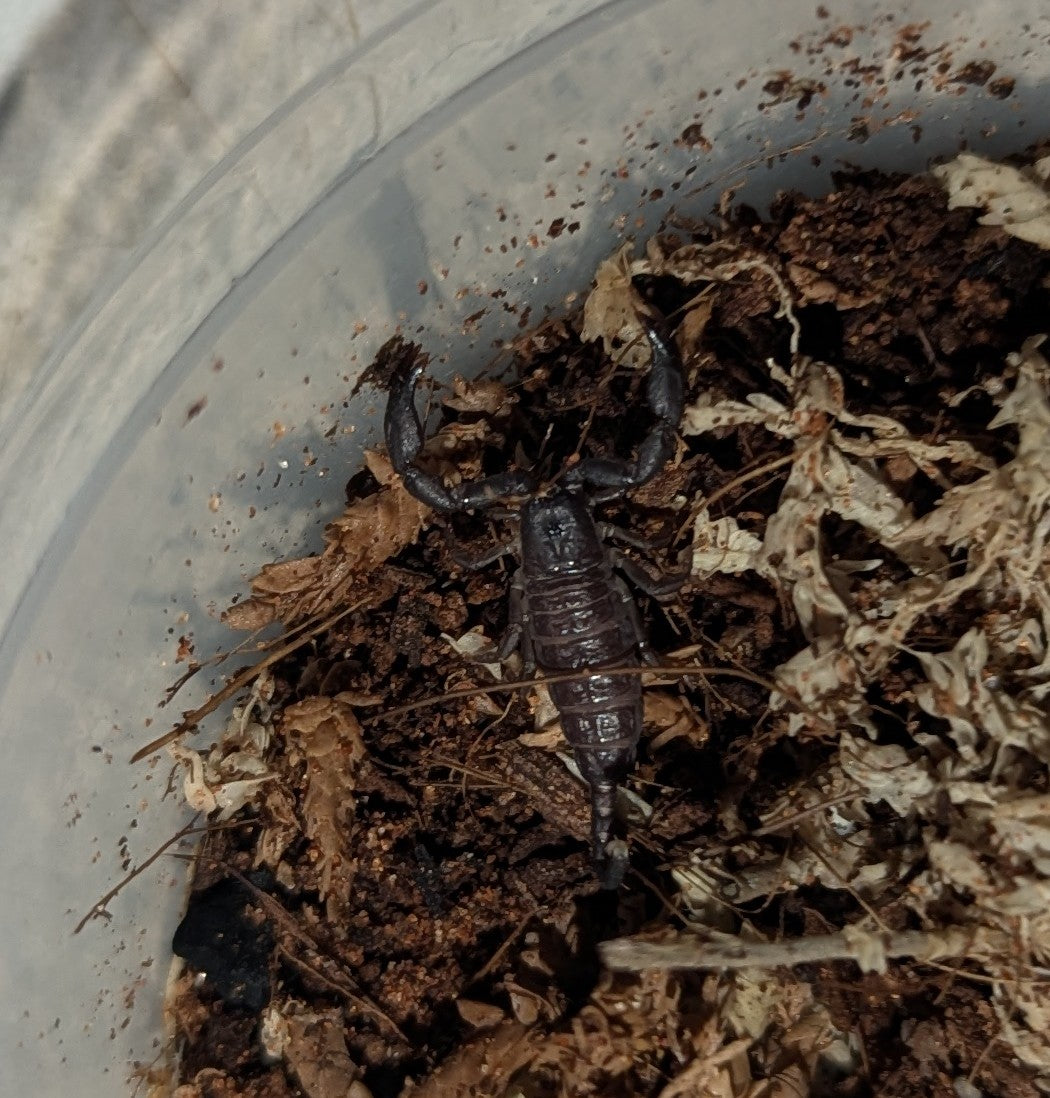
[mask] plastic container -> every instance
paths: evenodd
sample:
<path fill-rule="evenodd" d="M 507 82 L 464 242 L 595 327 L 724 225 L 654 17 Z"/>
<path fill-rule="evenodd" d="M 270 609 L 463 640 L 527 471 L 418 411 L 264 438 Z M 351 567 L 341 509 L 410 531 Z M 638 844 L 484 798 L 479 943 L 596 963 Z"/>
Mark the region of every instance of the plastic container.
<path fill-rule="evenodd" d="M 76 936 L 73 926 L 131 866 L 142 862 L 188 818 L 169 789 L 167 757 L 131 767 L 128 757 L 209 690 L 205 671 L 164 711 L 156 704 L 184 666 L 174 663 L 180 636 L 190 637 L 198 659 L 231 644 L 217 614 L 263 562 L 316 547 L 366 444 L 376 441 L 380 417 L 369 392 L 346 404 L 356 373 L 398 323 L 466 374 L 479 369 L 522 327 L 586 288 L 597 261 L 629 237 L 643 238 L 671 208 L 706 215 L 726 187 L 759 207 L 780 187 L 820 193 L 843 164 L 915 171 L 965 145 L 996 157 L 1039 139 L 1048 101 L 1050 15 L 1037 0 L 873 4 L 792 0 L 750 6 L 727 0 L 528 5 L 461 0 L 406 9 L 357 49 L 319 74 L 205 177 L 97 297 L 31 384 L 0 438 L 4 565 L 0 588 L 0 811 L 2 815 L 0 934 L 0 1093 L 8 1096 L 131 1094 L 134 1069 L 164 1059 L 160 1001 L 186 878 L 180 863 L 161 857 Z"/>

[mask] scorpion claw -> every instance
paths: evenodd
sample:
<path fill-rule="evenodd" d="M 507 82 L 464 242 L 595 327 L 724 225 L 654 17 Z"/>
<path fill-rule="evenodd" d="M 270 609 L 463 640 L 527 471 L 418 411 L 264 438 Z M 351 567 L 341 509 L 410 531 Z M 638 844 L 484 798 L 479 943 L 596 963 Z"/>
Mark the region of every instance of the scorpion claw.
<path fill-rule="evenodd" d="M 535 491 L 535 482 L 529 474 L 522 472 L 506 472 L 448 488 L 436 477 L 424 471 L 415 463 L 424 445 L 424 430 L 415 403 L 415 387 L 423 371 L 422 364 L 401 362 L 395 369 L 384 418 L 384 437 L 393 468 L 401 477 L 405 487 L 412 496 L 436 510 L 446 513 L 486 509 L 498 505 L 505 496 L 527 495 Z"/>
<path fill-rule="evenodd" d="M 424 432 L 415 403 L 415 388 L 423 370 L 422 363 L 400 363 L 392 378 L 391 390 L 384 417 L 384 437 L 393 468 L 402 478 L 405 487 L 415 498 L 441 512 L 449 512 L 459 509 L 456 501 L 439 479 L 423 471 L 415 462 L 423 447 Z"/>
<path fill-rule="evenodd" d="M 648 403 L 656 416 L 673 430 L 677 428 L 682 416 L 684 399 L 680 360 L 677 352 L 656 325 L 648 325 L 645 331 L 652 351 L 652 362 L 646 389 Z"/>
<path fill-rule="evenodd" d="M 649 323 L 645 328 L 652 354 L 651 366 L 646 384 L 647 401 L 658 421 L 643 441 L 634 462 L 617 459 L 585 458 L 566 472 L 565 483 L 571 487 L 586 485 L 599 491 L 594 498 L 606 500 L 622 496 L 628 489 L 640 486 L 653 479 L 675 453 L 677 429 L 682 416 L 684 399 L 680 357 L 672 342 L 663 335 L 662 321 Z"/>
<path fill-rule="evenodd" d="M 415 364 L 406 369 L 403 365 L 398 368 L 392 380 L 391 394 L 387 404 L 384 419 L 384 436 L 392 465 L 399 475 L 404 475 L 411 467 L 423 446 L 423 430 L 415 404 L 415 388 L 422 371 L 421 364 Z"/>

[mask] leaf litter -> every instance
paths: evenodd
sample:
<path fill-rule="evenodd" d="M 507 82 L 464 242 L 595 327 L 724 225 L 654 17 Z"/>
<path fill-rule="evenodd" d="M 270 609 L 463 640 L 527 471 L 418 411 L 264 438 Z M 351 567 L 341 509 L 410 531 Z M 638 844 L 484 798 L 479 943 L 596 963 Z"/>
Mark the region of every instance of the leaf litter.
<path fill-rule="evenodd" d="M 667 229 L 639 252 L 625 246 L 601 266 L 580 317 L 550 322 L 516 340 L 517 382 L 454 380 L 423 461 L 450 480 L 529 460 L 553 475 L 577 454 L 629 451 L 647 362 L 643 323 L 653 309 L 668 317 L 683 356 L 688 403 L 675 462 L 630 500 L 603 504 L 600 516 L 668 549 L 639 555 L 668 571 L 689 564 L 690 583 L 661 605 L 638 596 L 654 648 L 688 673 L 645 672 L 646 728 L 638 767 L 620 803 L 632 845 L 632 870 L 618 895 L 598 892 L 587 859 L 587 803 L 544 688 L 454 697 L 386 719 L 397 707 L 518 676 L 491 656 L 506 620 L 506 564 L 468 571 L 461 560 L 487 550 L 501 531 L 473 516 L 438 519 L 405 493 L 382 453 L 371 453 L 319 555 L 267 566 L 226 620 L 243 630 L 278 621 L 294 633 L 352 603 L 356 609 L 263 669 L 212 748 L 171 744 L 189 804 L 223 825 L 203 842 L 190 903 L 233 881 L 239 918 L 271 928 L 267 1005 L 251 1012 L 191 965 L 169 1000 L 181 1098 L 224 1096 L 693 1095 L 1032 1095 L 1050 1091 L 1050 381 L 1043 334 L 1050 263 L 1037 228 L 1043 162 L 1018 172 L 965 157 L 928 177 L 847 176 L 822 200 L 782 194 L 765 221 L 743 208 L 720 228 Z M 377 385 L 418 348 L 395 339 L 370 371 Z"/>

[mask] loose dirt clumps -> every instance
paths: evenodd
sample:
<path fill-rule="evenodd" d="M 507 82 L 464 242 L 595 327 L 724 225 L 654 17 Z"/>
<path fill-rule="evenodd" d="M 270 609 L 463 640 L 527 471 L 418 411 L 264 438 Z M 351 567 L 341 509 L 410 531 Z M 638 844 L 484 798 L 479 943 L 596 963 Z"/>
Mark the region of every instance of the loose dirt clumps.
<path fill-rule="evenodd" d="M 426 464 L 451 481 L 524 464 L 551 480 L 583 454 L 629 454 L 647 432 L 645 316 L 664 315 L 683 356 L 687 396 L 677 456 L 653 482 L 599 513 L 664 549 L 635 553 L 651 570 L 690 569 L 690 582 L 664 603 L 638 598 L 661 667 L 644 673 L 646 726 L 638 765 L 622 804 L 633 866 L 618 894 L 598 891 L 588 857 L 589 806 L 542 686 L 512 687 L 519 665 L 500 666 L 490 653 L 507 621 L 508 562 L 470 572 L 460 563 L 508 534 L 504 522 L 468 516 L 439 519 L 406 493 L 382 452 L 370 453 L 318 555 L 266 566 L 227 618 L 239 630 L 280 622 L 285 632 L 245 684 L 232 718 L 211 749 L 172 743 L 188 801 L 214 824 L 201 844 L 168 1005 L 179 1058 L 179 1098 L 547 1096 L 1036 1095 L 1050 1084 L 1050 371 L 1044 353 L 1050 267 L 1033 211 L 1018 234 L 1007 194 L 1041 188 L 1044 175 L 962 159 L 937 178 L 851 175 L 822 200 L 783 195 L 765 220 L 744 208 L 722 227 L 674 228 L 603 263 L 581 315 L 550 321 L 516 341 L 512 372 L 433 391 Z M 369 372 L 377 386 L 421 349 L 393 339 Z"/>

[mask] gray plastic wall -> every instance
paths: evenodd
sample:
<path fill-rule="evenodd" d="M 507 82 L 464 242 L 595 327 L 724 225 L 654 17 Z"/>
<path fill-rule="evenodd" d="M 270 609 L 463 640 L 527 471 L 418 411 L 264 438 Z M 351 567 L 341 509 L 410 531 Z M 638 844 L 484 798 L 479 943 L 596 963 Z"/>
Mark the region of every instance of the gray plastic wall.
<path fill-rule="evenodd" d="M 220 29 L 149 4 L 141 65 L 157 64 L 155 44 L 189 90 L 165 103 L 135 102 L 135 141 L 169 142 L 186 184 L 136 217 L 116 257 L 61 285 L 67 305 L 32 330 L 0 411 L 0 811 L 2 815 L 0 933 L 0 1095 L 130 1095 L 135 1070 L 164 1059 L 160 999 L 186 879 L 180 863 L 161 857 L 77 936 L 72 929 L 93 904 L 185 822 L 166 757 L 131 767 L 129 756 L 222 681 L 204 672 L 165 710 L 156 704 L 184 666 L 175 662 L 179 636 L 189 636 L 200 659 L 233 643 L 217 615 L 263 562 L 315 549 L 365 446 L 377 440 L 379 406 L 369 391 L 347 403 L 355 375 L 398 324 L 465 374 L 483 368 L 525 324 L 566 308 L 587 287 L 597 261 L 629 238 L 642 240 L 671 209 L 706 215 L 727 188 L 760 207 L 780 188 L 826 191 L 833 171 L 847 165 L 918 171 L 964 146 L 998 157 L 1042 138 L 1048 93 L 1050 18 L 1039 3 L 844 3 L 693 1 L 534 4 L 450 1 L 389 8 L 388 18 L 329 32 L 324 51 L 303 48 L 303 29 L 287 22 L 269 44 L 297 58 L 278 102 L 252 117 L 253 58 Z M 8 279 L 33 260 L 32 187 L 13 205 L 3 254 Z M 97 182 L 153 177 L 135 145 L 116 163 L 111 125 L 104 158 L 70 163 Z M 205 106 L 213 145 L 179 141 L 185 100 Z M 91 211 L 91 191 L 67 196 L 81 233 Z M 0 163 L 15 142 L 35 147 L 18 127 L 0 133 Z M 27 324 L 48 304 L 40 286 L 22 309 Z M 115 127 L 124 84 L 111 83 Z"/>

